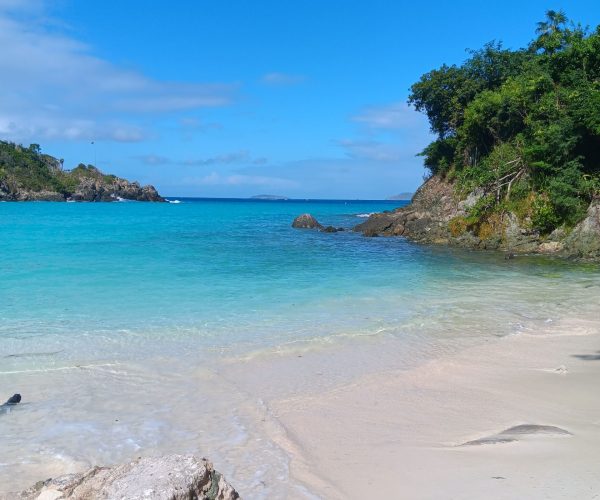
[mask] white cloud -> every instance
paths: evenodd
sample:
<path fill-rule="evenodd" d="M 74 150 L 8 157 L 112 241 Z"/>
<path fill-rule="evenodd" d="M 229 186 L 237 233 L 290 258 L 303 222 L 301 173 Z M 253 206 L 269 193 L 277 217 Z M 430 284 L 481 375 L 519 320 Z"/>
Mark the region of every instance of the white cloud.
<path fill-rule="evenodd" d="M 388 105 L 368 108 L 358 115 L 352 117 L 353 121 L 361 123 L 371 128 L 378 129 L 399 129 L 413 126 L 422 121 L 422 117 L 411 107 L 405 103 L 401 102 L 396 102 Z"/>
<path fill-rule="evenodd" d="M 344 139 L 336 142 L 338 145 L 344 148 L 349 157 L 353 158 L 387 162 L 395 162 L 405 158 L 410 155 L 414 155 L 414 151 L 407 152 L 406 147 L 402 148 L 397 144 L 390 144 L 372 140 L 356 140 Z"/>
<path fill-rule="evenodd" d="M 54 22 L 43 16 L 42 2 L 31 0 L 0 0 L 0 124 L 0 134 L 13 140 L 40 139 L 78 139 L 100 138 L 119 141 L 139 141 L 146 135 L 139 123 L 148 115 L 174 112 L 226 105 L 232 102 L 235 85 L 163 81 L 151 78 L 138 71 L 118 66 L 93 54 L 92 48 L 57 30 Z"/>
<path fill-rule="evenodd" d="M 276 86 L 281 86 L 292 85 L 300 83 L 304 81 L 305 77 L 301 75 L 288 74 L 277 72 L 272 72 L 264 75 L 261 79 L 262 83 L 269 85 Z"/>
<path fill-rule="evenodd" d="M 243 150 L 202 158 L 180 159 L 176 159 L 154 154 L 139 155 L 132 157 L 146 165 L 154 166 L 157 165 L 176 165 L 186 167 L 226 165 L 232 165 L 244 163 L 250 164 L 261 165 L 265 164 L 269 161 L 264 157 L 254 158 L 253 159 L 249 151 Z"/>
<path fill-rule="evenodd" d="M 7 113 L 0 110 L 0 137 L 18 141 L 45 139 L 50 140 L 56 139 L 79 140 L 99 140 L 121 142 L 140 142 L 148 137 L 148 133 L 140 127 L 123 123 L 113 122 L 99 122 L 71 117 L 56 116 L 51 113 L 46 114 L 40 113 L 34 116 L 24 117 L 17 113 Z"/>
<path fill-rule="evenodd" d="M 207 186 L 257 186 L 278 189 L 292 188 L 298 186 L 297 182 L 285 178 L 257 175 L 236 174 L 224 175 L 214 172 L 202 177 L 189 177 L 183 180 L 186 185 Z"/>
<path fill-rule="evenodd" d="M 164 165 L 172 163 L 172 160 L 164 156 L 151 154 L 135 156 L 132 158 L 138 160 L 143 164 L 151 166 Z"/>
<path fill-rule="evenodd" d="M 230 164 L 242 162 L 250 160 L 250 155 L 248 151 L 243 150 L 239 151 L 202 159 L 193 159 L 185 160 L 181 163 L 188 166 L 205 166 L 219 164 Z"/>

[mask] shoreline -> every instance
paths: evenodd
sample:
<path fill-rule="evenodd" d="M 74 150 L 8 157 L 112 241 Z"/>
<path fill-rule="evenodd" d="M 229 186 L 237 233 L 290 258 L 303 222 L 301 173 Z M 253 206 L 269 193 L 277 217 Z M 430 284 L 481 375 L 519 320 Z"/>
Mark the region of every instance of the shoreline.
<path fill-rule="evenodd" d="M 597 321 L 568 320 L 561 322 L 557 333 L 523 333 L 495 339 L 407 370 L 390 370 L 361 377 L 355 381 L 320 393 L 275 399 L 266 403 L 273 421 L 271 438 L 290 455 L 290 477 L 321 498 L 499 498 L 594 498 L 594 492 L 600 491 L 600 479 L 595 471 L 600 458 L 600 403 L 595 396 L 596 382 L 600 373 L 600 326 Z M 517 435 L 505 431 L 523 425 L 531 426 L 511 431 Z M 463 445 L 478 440 L 478 445 Z"/>
<path fill-rule="evenodd" d="M 239 443 L 235 437 L 221 452 L 198 434 L 189 441 L 174 440 L 169 445 L 139 450 L 142 456 L 181 452 L 207 454 L 243 496 L 247 487 L 258 498 L 267 498 L 274 487 L 288 498 L 428 498 L 594 498 L 591 492 L 600 490 L 600 480 L 594 468 L 600 461 L 600 403 L 594 396 L 600 368 L 600 321 L 562 318 L 534 330 L 502 336 L 489 335 L 472 344 L 448 351 L 441 349 L 436 357 L 408 366 L 400 361 L 393 367 L 379 355 L 405 339 L 364 339 L 320 349 L 278 353 L 223 364 L 218 372 L 187 378 L 186 394 L 191 397 L 199 379 L 211 379 L 214 391 L 225 390 L 232 396 L 227 404 L 223 401 L 216 417 L 233 410 L 245 423 L 247 436 Z M 186 396 L 171 408 L 172 426 L 201 433 L 203 425 Z M 267 455 L 277 456 L 278 472 L 254 477 L 268 462 L 263 461 Z M 534 427 L 507 434 L 502 432 L 521 425 L 557 427 L 551 430 Z M 75 471 L 93 464 L 73 463 L 74 470 L 46 471 L 50 475 Z M 137 372 L 123 366 L 117 371 L 128 378 Z M 248 462 L 250 448 L 260 463 Z M 353 371 L 338 371 L 349 364 L 356 365 Z M 478 446 L 461 444 L 484 439 Z M 162 367 L 163 375 L 169 372 L 169 366 Z"/>

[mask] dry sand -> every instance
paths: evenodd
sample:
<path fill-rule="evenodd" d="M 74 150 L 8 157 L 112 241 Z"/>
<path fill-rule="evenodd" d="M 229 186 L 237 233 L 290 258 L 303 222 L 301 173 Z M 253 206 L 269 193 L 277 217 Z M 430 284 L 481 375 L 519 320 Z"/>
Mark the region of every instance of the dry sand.
<path fill-rule="evenodd" d="M 321 497 L 333 499 L 587 499 L 600 498 L 600 317 L 598 321 L 570 320 L 554 326 L 551 333 L 523 334 L 491 339 L 485 343 L 426 363 L 408 370 L 387 371 L 364 376 L 349 384 L 312 394 L 274 398 L 266 402 L 274 423 L 271 434 L 291 455 L 291 475 Z"/>

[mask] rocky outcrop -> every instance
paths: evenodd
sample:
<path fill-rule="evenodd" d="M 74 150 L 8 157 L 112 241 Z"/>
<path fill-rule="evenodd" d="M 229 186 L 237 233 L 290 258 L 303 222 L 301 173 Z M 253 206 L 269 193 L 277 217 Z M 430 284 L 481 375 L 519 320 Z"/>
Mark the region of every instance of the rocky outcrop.
<path fill-rule="evenodd" d="M 79 474 L 71 474 L 40 482 L 23 492 L 10 495 L 6 497 L 16 500 L 119 500 L 123 499 L 132 500 L 150 499 L 157 500 L 234 500 L 240 497 L 232 486 L 227 483 L 223 476 L 214 470 L 212 464 L 205 459 L 198 459 L 193 456 L 169 455 L 157 458 L 139 458 L 129 463 L 112 467 L 95 467 Z"/>
<path fill-rule="evenodd" d="M 549 235 L 543 235 L 532 228 L 528 221 L 521 221 L 514 213 L 505 213 L 489 219 L 476 227 L 469 227 L 468 222 L 469 211 L 484 194 L 480 189 L 469 194 L 466 199 L 460 200 L 456 195 L 452 184 L 438 176 L 434 176 L 425 182 L 415 194 L 410 205 L 391 211 L 371 215 L 366 221 L 356 226 L 354 230 L 360 232 L 365 236 L 402 236 L 417 243 L 451 245 L 474 249 L 486 249 L 506 251 L 512 254 L 523 253 L 537 253 L 579 258 L 600 260 L 600 200 L 595 200 L 589 207 L 586 218 L 577 225 L 570 233 L 562 228 L 557 229 Z"/>
<path fill-rule="evenodd" d="M 410 205 L 391 211 L 371 215 L 366 221 L 356 226 L 354 230 L 362 233 L 366 236 L 405 236 L 414 241 L 425 243 L 449 243 L 452 237 L 449 227 L 450 220 L 465 211 L 455 199 L 452 186 L 440 178 L 432 177 L 416 192 Z"/>
<path fill-rule="evenodd" d="M 324 226 L 318 222 L 316 218 L 309 214 L 302 214 L 294 219 L 292 223 L 292 227 L 298 229 L 316 229 L 322 232 L 327 233 L 332 233 L 343 232 L 345 229 L 341 227 L 328 226 Z"/>
<path fill-rule="evenodd" d="M 292 223 L 292 228 L 303 229 L 323 229 L 323 227 L 312 215 L 308 214 L 302 214 L 294 219 Z"/>
<path fill-rule="evenodd" d="M 46 190 L 34 191 L 0 186 L 0 201 L 51 201 L 55 202 L 74 201 L 101 202 L 110 202 L 123 200 L 160 202 L 164 201 L 153 186 L 141 186 L 136 182 L 131 183 L 123 179 L 119 179 L 112 183 L 106 183 L 92 179 L 83 179 L 72 193 L 64 193 Z"/>
<path fill-rule="evenodd" d="M 572 232 L 565 237 L 560 250 L 568 255 L 578 257 L 591 258 L 600 260 L 600 198 L 593 201 L 588 209 L 586 217 L 574 228 Z"/>
<path fill-rule="evenodd" d="M 113 175 L 106 175 L 93 166 L 80 164 L 71 170 L 63 170 L 63 161 L 46 154 L 42 154 L 39 145 L 33 144 L 26 148 L 20 145 L 0 140 L 0 201 L 116 201 L 120 199 L 140 201 L 165 201 L 152 186 L 141 186 L 136 182 L 131 182 Z"/>
<path fill-rule="evenodd" d="M 344 228 L 340 227 L 335 227 L 330 225 L 322 228 L 321 231 L 326 233 L 330 233 L 343 232 L 344 230 Z"/>
<path fill-rule="evenodd" d="M 100 178 L 96 178 L 90 177 L 81 179 L 79 184 L 74 191 L 68 198 L 69 200 L 94 202 L 101 201 L 115 201 L 120 199 L 140 201 L 164 201 L 153 186 L 141 186 L 136 182 L 130 182 L 124 179 L 116 178 L 111 182 L 107 182 Z"/>

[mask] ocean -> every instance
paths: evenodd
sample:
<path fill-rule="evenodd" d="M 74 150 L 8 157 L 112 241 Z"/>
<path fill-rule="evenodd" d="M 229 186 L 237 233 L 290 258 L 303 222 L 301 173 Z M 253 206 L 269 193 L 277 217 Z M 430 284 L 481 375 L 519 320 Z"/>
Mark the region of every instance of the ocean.
<path fill-rule="evenodd" d="M 502 254 L 415 245 L 401 238 L 366 238 L 350 231 L 331 234 L 290 228 L 298 214 L 311 213 L 323 224 L 350 229 L 370 213 L 400 207 L 404 201 L 365 201 L 196 199 L 180 198 L 178 203 L 0 203 L 0 398 L 22 393 L 23 403 L 0 415 L 0 491 L 16 490 L 53 475 L 80 470 L 91 465 L 117 463 L 145 453 L 188 452 L 208 456 L 243 494 L 256 499 L 311 494 L 289 480 L 289 459 L 267 429 L 269 399 L 324 389 L 380 369 L 403 369 L 495 337 L 551 331 L 565 317 L 594 317 L 600 279 L 597 266 L 537 257 L 520 257 L 507 261 Z M 262 360 L 275 358 L 284 366 L 306 359 L 306 366 L 278 373 L 261 374 Z"/>

